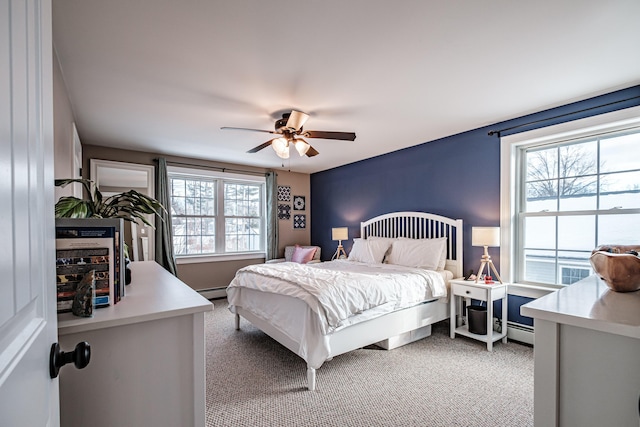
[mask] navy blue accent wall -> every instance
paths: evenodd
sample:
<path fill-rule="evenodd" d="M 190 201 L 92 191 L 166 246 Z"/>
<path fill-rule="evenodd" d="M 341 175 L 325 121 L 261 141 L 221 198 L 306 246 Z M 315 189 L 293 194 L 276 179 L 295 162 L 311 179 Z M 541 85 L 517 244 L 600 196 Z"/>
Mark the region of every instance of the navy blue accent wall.
<path fill-rule="evenodd" d="M 348 253 L 352 245 L 351 238 L 358 237 L 360 222 L 381 214 L 397 211 L 423 211 L 464 220 L 464 271 L 478 270 L 483 248 L 471 247 L 471 226 L 500 226 L 500 140 L 498 135 L 489 136 L 488 132 L 563 115 L 569 115 L 503 132 L 502 136 L 640 105 L 640 85 L 618 91 L 440 139 L 311 175 L 311 242 L 322 247 L 323 259 L 328 260 L 335 251 L 338 242 L 331 241 L 331 228 L 348 226 L 350 241 L 343 243 Z M 490 253 L 499 271 L 499 248 L 490 248 Z M 367 144 L 365 140 L 356 139 L 356 144 Z"/>

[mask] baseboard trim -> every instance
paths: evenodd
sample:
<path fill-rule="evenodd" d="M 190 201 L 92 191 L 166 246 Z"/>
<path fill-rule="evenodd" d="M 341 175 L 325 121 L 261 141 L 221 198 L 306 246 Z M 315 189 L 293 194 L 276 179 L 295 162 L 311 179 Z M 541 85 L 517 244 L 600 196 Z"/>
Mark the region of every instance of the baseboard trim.
<path fill-rule="evenodd" d="M 532 345 L 533 347 L 534 341 L 534 329 L 533 327 L 512 322 L 507 322 L 507 337 L 508 339 Z"/>

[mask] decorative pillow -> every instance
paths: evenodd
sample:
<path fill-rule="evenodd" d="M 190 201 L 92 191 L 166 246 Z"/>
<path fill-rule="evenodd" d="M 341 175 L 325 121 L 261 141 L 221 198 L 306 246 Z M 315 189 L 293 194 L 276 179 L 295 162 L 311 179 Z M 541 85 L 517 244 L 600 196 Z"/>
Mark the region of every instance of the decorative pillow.
<path fill-rule="evenodd" d="M 285 260 L 286 262 L 290 262 L 292 261 L 292 257 L 295 250 L 296 246 L 299 246 L 306 249 L 311 248 L 316 248 L 316 251 L 313 258 L 314 262 L 315 260 L 320 261 L 321 249 L 319 246 L 310 245 L 306 246 L 302 246 L 297 244 L 295 246 L 291 245 L 289 246 L 285 246 L 284 255 Z"/>
<path fill-rule="evenodd" d="M 306 248 L 296 245 L 292 256 L 291 261 L 298 263 L 305 264 L 312 260 L 314 256 L 316 251 L 315 247 Z"/>
<path fill-rule="evenodd" d="M 391 243 L 383 240 L 372 240 L 356 238 L 354 240 L 354 244 L 348 257 L 348 260 L 369 263 L 382 263 L 385 254 Z"/>
<path fill-rule="evenodd" d="M 388 263 L 393 264 L 434 270 L 443 269 L 446 259 L 446 237 L 441 238 L 429 239 L 399 239 L 394 241 L 391 248 L 391 251 L 387 257 Z"/>

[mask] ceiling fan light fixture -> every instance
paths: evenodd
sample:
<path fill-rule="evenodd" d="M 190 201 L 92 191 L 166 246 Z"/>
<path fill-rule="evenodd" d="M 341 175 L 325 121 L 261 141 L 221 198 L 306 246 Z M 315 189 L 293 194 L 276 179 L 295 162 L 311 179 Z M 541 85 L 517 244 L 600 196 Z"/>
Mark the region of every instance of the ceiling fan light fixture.
<path fill-rule="evenodd" d="M 296 149 L 300 156 L 304 156 L 308 151 L 310 147 L 310 145 L 305 141 L 301 139 L 296 139 L 294 144 Z"/>
<path fill-rule="evenodd" d="M 289 145 L 288 141 L 284 138 L 275 138 L 272 142 L 271 146 L 279 157 L 284 159 L 288 159 L 289 157 Z"/>
<path fill-rule="evenodd" d="M 292 110 L 288 118 L 285 126 L 288 129 L 295 131 L 301 130 L 303 126 L 309 118 L 309 115 L 295 110 Z"/>

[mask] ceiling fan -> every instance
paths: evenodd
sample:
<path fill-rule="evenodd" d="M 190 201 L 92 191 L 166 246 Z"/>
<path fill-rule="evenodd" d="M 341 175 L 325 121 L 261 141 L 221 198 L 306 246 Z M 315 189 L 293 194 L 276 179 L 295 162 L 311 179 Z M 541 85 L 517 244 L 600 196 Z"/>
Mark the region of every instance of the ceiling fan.
<path fill-rule="evenodd" d="M 229 127 L 220 127 L 224 130 L 242 130 L 262 132 L 280 135 L 248 151 L 248 153 L 255 153 L 271 145 L 274 150 L 279 157 L 285 159 L 289 158 L 289 147 L 293 145 L 301 157 L 306 154 L 309 158 L 320 153 L 315 149 L 301 137 L 354 141 L 356 137 L 356 133 L 350 132 L 321 131 L 303 130 L 303 126 L 310 117 L 308 114 L 294 110 L 290 112 L 282 114 L 282 118 L 275 121 L 275 131 L 256 129 Z"/>

